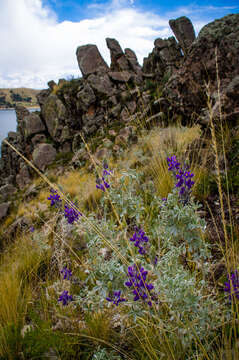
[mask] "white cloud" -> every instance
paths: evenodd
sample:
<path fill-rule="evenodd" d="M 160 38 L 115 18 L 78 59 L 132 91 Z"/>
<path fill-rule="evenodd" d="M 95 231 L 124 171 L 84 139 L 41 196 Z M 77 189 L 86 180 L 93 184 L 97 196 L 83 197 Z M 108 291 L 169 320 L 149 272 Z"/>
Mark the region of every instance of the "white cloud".
<path fill-rule="evenodd" d="M 136 8 L 133 0 L 112 0 L 111 6 L 104 6 L 99 9 L 95 6 L 95 17 L 76 22 L 67 21 L 57 22 L 57 16 L 50 9 L 43 5 L 42 0 L 5 0 L 0 2 L 0 37 L 5 46 L 1 46 L 0 69 L 0 87 L 24 87 L 42 88 L 46 87 L 48 81 L 52 79 L 57 80 L 68 75 L 80 76 L 80 71 L 77 62 L 75 53 L 77 46 L 93 43 L 97 45 L 102 55 L 109 64 L 110 60 L 110 55 L 105 42 L 106 37 L 116 38 L 120 43 L 123 49 L 129 47 L 135 51 L 140 63 L 152 50 L 154 40 L 158 37 L 166 38 L 173 35 L 168 23 L 169 16 L 160 16 L 150 12 L 143 12 Z M 193 23 L 198 31 L 204 22 Z M 178 12 L 177 16 L 184 15 Z"/>

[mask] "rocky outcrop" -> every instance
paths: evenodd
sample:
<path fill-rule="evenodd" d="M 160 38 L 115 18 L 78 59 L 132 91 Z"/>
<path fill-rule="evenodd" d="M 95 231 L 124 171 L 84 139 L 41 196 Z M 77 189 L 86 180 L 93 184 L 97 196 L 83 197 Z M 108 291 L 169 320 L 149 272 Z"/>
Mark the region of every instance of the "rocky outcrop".
<path fill-rule="evenodd" d="M 102 57 L 96 45 L 87 44 L 89 45 L 87 45 L 82 46 L 78 47 L 76 53 L 78 64 L 84 78 L 90 74 L 101 71 L 103 72 L 108 70 L 108 66 Z"/>
<path fill-rule="evenodd" d="M 197 118 L 201 117 L 201 122 L 206 122 L 208 116 L 205 112 L 207 101 L 206 88 L 205 83 L 210 83 L 209 89 L 214 106 L 218 100 L 216 95 L 218 86 L 216 68 L 216 59 L 218 66 L 218 75 L 220 79 L 220 91 L 223 102 L 223 111 L 225 115 L 231 117 L 235 111 L 239 106 L 239 98 L 237 95 L 236 85 L 239 73 L 239 14 L 232 14 L 215 21 L 203 27 L 197 38 L 192 44 L 189 52 L 181 67 L 174 74 L 169 80 L 164 89 L 163 96 L 169 100 L 174 111 L 184 116 L 185 120 L 191 118 L 192 113 Z M 230 94 L 230 88 L 233 88 L 234 98 Z M 216 56 L 215 49 L 217 49 L 217 58 Z"/>
<path fill-rule="evenodd" d="M 232 122 L 238 119 L 239 111 L 239 14 L 233 14 L 213 22 L 204 27 L 196 38 L 191 21 L 185 17 L 168 21 L 176 37 L 155 40 L 153 50 L 144 61 L 143 67 L 140 66 L 133 50 L 126 48 L 124 52 L 116 39 L 107 38 L 106 42 L 112 60 L 109 68 L 95 45 L 90 44 L 78 47 L 76 52 L 78 62 L 83 78 L 68 81 L 60 79 L 57 86 L 53 81 L 48 82 L 49 88 L 40 92 L 37 96 L 41 111 L 36 113 L 31 113 L 25 108 L 19 105 L 16 109 L 18 125 L 17 133 L 9 132 L 7 140 L 43 171 L 55 159 L 57 152 L 69 152 L 73 150 L 77 158 L 75 163 L 82 163 L 78 156 L 82 151 L 82 133 L 86 139 L 97 132 L 102 133 L 109 124 L 120 130 L 114 136 L 113 151 L 117 152 L 130 141 L 136 141 L 134 131 L 129 130 L 133 122 L 146 120 L 150 124 L 163 122 L 167 119 L 180 116 L 185 124 L 194 117 L 203 124 L 208 124 L 209 116 L 206 106 L 207 101 L 205 83 L 210 81 L 209 89 L 212 95 L 212 104 L 215 118 L 219 116 L 219 104 L 222 103 L 222 110 L 226 120 Z M 0 187 L 9 183 L 22 189 L 29 183 L 31 175 L 30 171 L 18 155 L 3 142 L 1 151 L 0 168 Z M 220 103 L 217 93 L 217 82 L 215 52 L 216 47 L 220 82 Z M 97 157 L 102 157 L 106 150 L 98 149 Z M 156 89 L 160 89 L 162 96 L 158 99 Z M 104 149 L 110 150 L 105 144 Z"/>
<path fill-rule="evenodd" d="M 168 78 L 180 67 L 183 57 L 180 50 L 180 46 L 177 43 L 174 37 L 171 37 L 167 39 L 163 39 L 159 38 L 155 40 L 154 45 L 155 46 L 152 52 L 148 57 L 144 59 L 143 70 L 144 76 L 149 77 L 155 80 L 160 83 L 162 83 L 164 77 Z"/>
<path fill-rule="evenodd" d="M 169 24 L 175 35 L 175 36 L 179 43 L 179 45 L 183 51 L 185 55 L 188 53 L 191 46 L 193 42 L 196 38 L 195 36 L 195 32 L 193 26 L 191 22 L 187 17 L 183 16 L 173 20 L 169 20 Z"/>

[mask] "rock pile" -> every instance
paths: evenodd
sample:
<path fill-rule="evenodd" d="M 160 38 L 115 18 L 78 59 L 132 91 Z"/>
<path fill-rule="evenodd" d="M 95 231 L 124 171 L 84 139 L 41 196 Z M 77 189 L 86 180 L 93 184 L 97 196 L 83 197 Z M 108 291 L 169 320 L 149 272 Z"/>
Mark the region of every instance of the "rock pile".
<path fill-rule="evenodd" d="M 206 109 L 207 100 L 205 82 L 210 81 L 210 90 L 212 94 L 215 118 L 219 112 L 219 100 L 217 94 L 217 81 L 215 52 L 216 48 L 220 83 L 221 101 L 226 119 L 231 122 L 238 120 L 239 114 L 239 14 L 232 14 L 204 26 L 196 39 L 193 26 L 190 20 L 184 16 L 168 22 L 176 36 L 165 39 L 157 38 L 154 43 L 154 49 L 145 60 L 141 68 L 133 50 L 127 48 L 123 51 L 117 40 L 110 38 L 105 39 L 110 52 L 111 60 L 110 68 L 102 57 L 96 45 L 89 44 L 77 48 L 76 55 L 83 77 L 71 81 L 59 80 L 58 84 L 50 80 L 48 89 L 41 91 L 38 95 L 38 101 L 41 108 L 40 112 L 31 113 L 25 108 L 19 105 L 16 109 L 18 125 L 17 133 L 9 132 L 7 140 L 12 144 L 24 155 L 43 171 L 55 158 L 57 153 L 73 151 L 75 154 L 80 148 L 82 143 L 80 132 L 86 137 L 94 134 L 105 125 L 121 124 L 121 128 L 130 128 L 134 119 L 148 118 L 159 122 L 167 116 L 182 116 L 185 123 L 193 116 L 204 124 L 208 122 L 209 117 Z M 30 182 L 30 173 L 26 165 L 16 153 L 4 143 L 2 143 L 2 157 L 0 161 L 0 187 L 10 183 L 15 187 L 23 188 Z M 159 87 L 162 91 L 161 99 L 155 99 L 155 94 L 147 88 L 149 80 L 154 87 Z M 122 139 L 122 133 L 115 135 L 117 149 L 131 137 Z M 7 206 L 3 205 L 2 214 L 6 211 Z"/>

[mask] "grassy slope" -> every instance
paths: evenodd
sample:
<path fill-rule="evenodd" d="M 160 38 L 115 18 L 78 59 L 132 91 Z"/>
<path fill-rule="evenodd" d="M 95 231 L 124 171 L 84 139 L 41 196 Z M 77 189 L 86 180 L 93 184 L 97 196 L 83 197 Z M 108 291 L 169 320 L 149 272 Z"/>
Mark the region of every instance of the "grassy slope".
<path fill-rule="evenodd" d="M 12 107 L 16 104 L 21 105 L 23 105 L 27 107 L 39 106 L 37 101 L 36 96 L 41 90 L 38 90 L 26 88 L 22 87 L 24 88 L 14 88 L 12 89 L 8 88 L 4 88 L 0 89 L 0 98 L 5 95 L 5 100 L 6 104 L 5 105 L 0 103 L 0 108 Z M 31 101 L 15 101 L 12 99 L 11 94 L 19 95 L 23 98 L 26 98 L 31 97 Z M 8 103 L 10 103 L 10 107 L 9 105 Z"/>

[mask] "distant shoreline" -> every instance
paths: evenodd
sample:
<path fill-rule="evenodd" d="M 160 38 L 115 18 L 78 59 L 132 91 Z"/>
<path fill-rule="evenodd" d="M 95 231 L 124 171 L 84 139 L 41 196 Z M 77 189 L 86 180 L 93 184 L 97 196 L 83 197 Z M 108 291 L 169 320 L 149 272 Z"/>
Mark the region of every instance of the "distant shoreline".
<path fill-rule="evenodd" d="M 9 110 L 15 110 L 15 108 L 13 107 L 9 108 L 0 108 L 0 111 Z M 25 107 L 28 109 L 40 109 L 40 106 L 36 107 L 38 106 L 33 106 L 31 107 Z"/>

